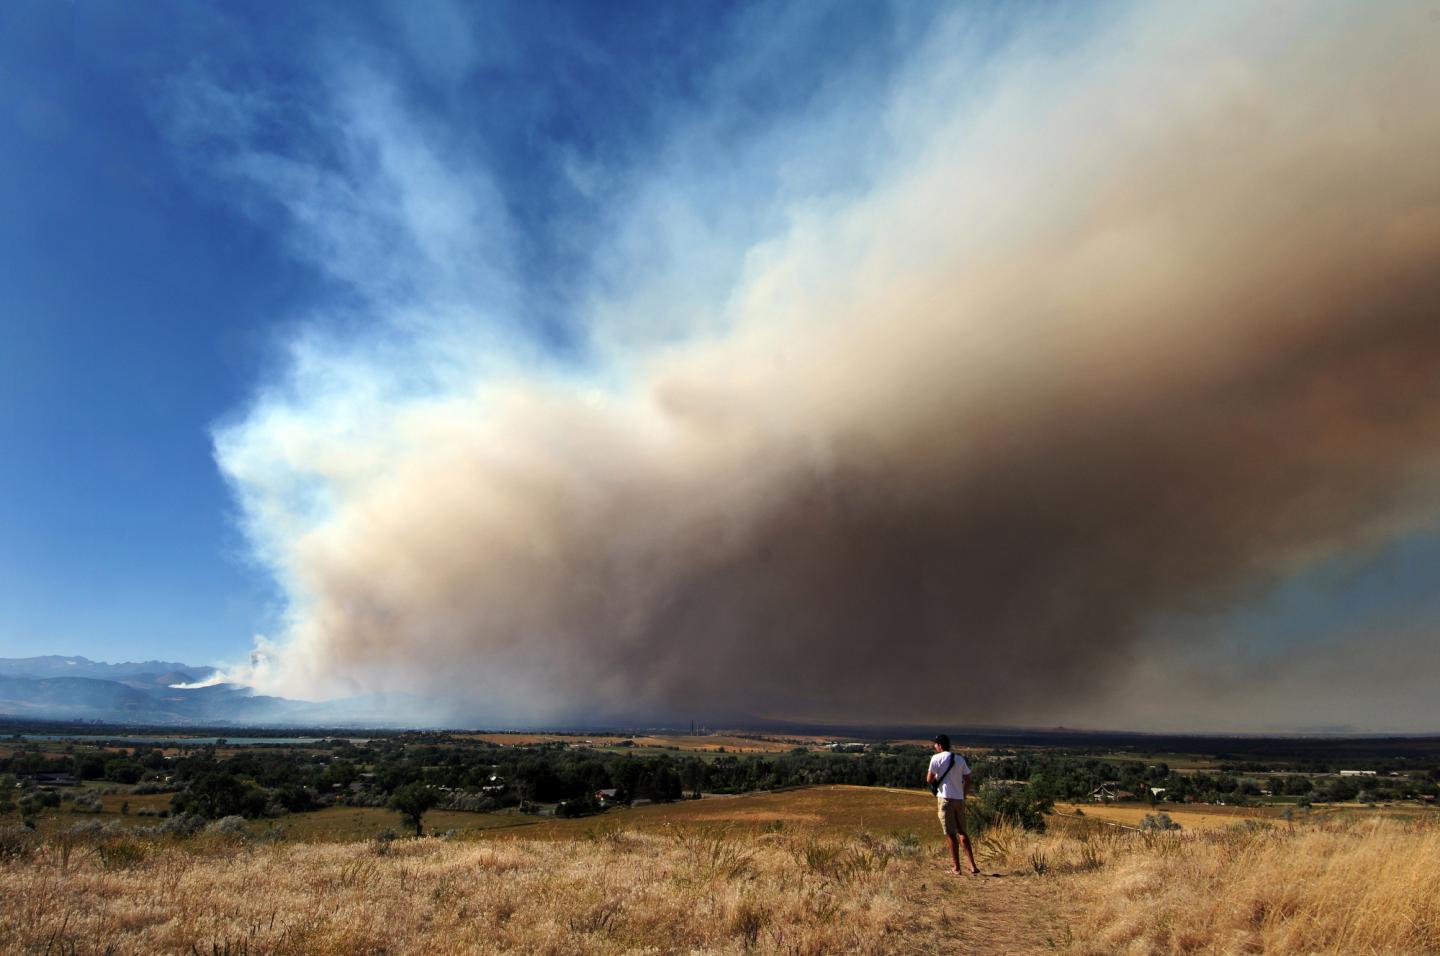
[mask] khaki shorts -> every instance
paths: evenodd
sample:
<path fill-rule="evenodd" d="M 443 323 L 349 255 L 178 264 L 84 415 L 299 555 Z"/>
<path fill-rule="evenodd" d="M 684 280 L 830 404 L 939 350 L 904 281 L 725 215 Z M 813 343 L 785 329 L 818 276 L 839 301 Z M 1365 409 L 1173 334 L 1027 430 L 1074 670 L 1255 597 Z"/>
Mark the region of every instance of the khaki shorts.
<path fill-rule="evenodd" d="M 960 799 L 948 799 L 942 796 L 937 796 L 937 805 L 938 815 L 945 833 L 946 837 L 965 835 L 965 812 L 964 801 Z"/>

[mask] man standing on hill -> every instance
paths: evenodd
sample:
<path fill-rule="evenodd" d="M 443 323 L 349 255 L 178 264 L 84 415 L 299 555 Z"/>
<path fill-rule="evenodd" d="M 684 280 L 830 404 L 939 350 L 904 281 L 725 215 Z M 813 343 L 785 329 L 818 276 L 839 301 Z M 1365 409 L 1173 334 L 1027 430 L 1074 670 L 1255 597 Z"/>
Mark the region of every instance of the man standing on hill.
<path fill-rule="evenodd" d="M 969 865 L 969 871 L 973 876 L 980 872 L 975 863 L 971 842 L 965 829 L 965 815 L 964 798 L 969 789 L 971 770 L 963 757 L 951 751 L 951 742 L 948 735 L 941 733 L 933 738 L 935 753 L 931 759 L 925 779 L 937 797 L 938 812 L 949 846 L 954 874 L 961 874 L 959 852 L 962 842 Z"/>

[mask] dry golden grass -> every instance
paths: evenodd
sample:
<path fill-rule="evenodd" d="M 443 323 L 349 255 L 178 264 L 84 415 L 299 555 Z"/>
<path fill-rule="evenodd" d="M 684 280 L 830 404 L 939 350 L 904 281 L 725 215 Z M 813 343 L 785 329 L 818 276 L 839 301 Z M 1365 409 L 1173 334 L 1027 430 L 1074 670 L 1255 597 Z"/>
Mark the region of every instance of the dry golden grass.
<path fill-rule="evenodd" d="M 288 840 L 296 842 L 350 842 L 368 839 L 386 829 L 406 834 L 406 825 L 398 813 L 387 808 L 351 807 L 333 807 L 324 809 L 286 815 L 275 821 L 251 821 L 251 832 L 262 836 L 272 828 L 281 828 Z M 513 812 L 496 813 L 432 810 L 424 817 L 426 830 L 433 834 L 532 825 L 535 818 Z"/>
<path fill-rule="evenodd" d="M 602 818 L 605 826 L 652 832 L 660 828 L 726 825 L 735 831 L 757 831 L 779 825 L 787 829 L 809 828 L 826 835 L 841 837 L 862 832 L 889 834 L 911 832 L 932 836 L 938 829 L 933 798 L 925 791 L 839 785 L 823 785 L 776 792 L 765 792 L 611 810 Z M 525 837 L 535 839 L 573 839 L 596 826 L 594 818 L 564 819 L 546 818 L 525 828 Z"/>
<path fill-rule="evenodd" d="M 1043 905 L 1018 882 L 1014 892 L 986 897 L 987 884 L 943 875 L 933 854 L 896 838 L 836 838 L 807 833 L 740 834 L 718 827 L 650 833 L 595 828 L 587 837 L 568 842 L 520 839 L 454 843 L 432 838 L 396 841 L 383 850 L 372 843 L 243 845 L 208 836 L 173 845 L 118 838 L 106 849 L 94 844 L 71 848 L 67 859 L 52 841 L 29 858 L 0 864 L 0 950 L 19 953 L 468 953 L 506 951 L 533 953 L 813 953 L 961 951 L 969 932 L 985 931 L 990 952 L 1033 952 L 1043 935 Z"/>
<path fill-rule="evenodd" d="M 1161 812 L 1167 813 L 1186 830 L 1229 828 L 1248 819 L 1276 821 L 1280 814 L 1279 808 L 1262 806 L 1246 807 L 1220 806 L 1205 804 L 1164 804 L 1154 807 L 1143 804 L 1056 804 L 1057 814 L 1074 816 L 1079 809 L 1085 818 L 1135 827 L 1140 826 L 1146 816 Z"/>
<path fill-rule="evenodd" d="M 1056 873 L 1063 892 L 1084 909 L 1071 928 L 1070 950 L 1084 954 L 1220 954 L 1243 953 L 1298 954 L 1440 954 L 1440 827 L 1435 821 L 1374 817 L 1365 820 L 1325 819 L 1297 827 L 1253 823 L 1222 829 L 1143 834 L 1096 825 L 1060 827 L 1020 849 Z"/>
<path fill-rule="evenodd" d="M 209 834 L 177 842 L 120 833 L 69 840 L 51 833 L 24 854 L 7 856 L 0 837 L 0 953 L 129 953 L 693 953 L 945 952 L 1111 954 L 1440 954 L 1440 824 L 1435 820 L 1325 818 L 1293 827 L 1252 822 L 1227 828 L 1135 833 L 1086 818 L 1058 818 L 1044 835 L 997 826 L 978 841 L 977 855 L 989 878 L 950 877 L 924 795 L 846 788 L 817 789 L 678 805 L 454 839 L 270 844 Z M 920 839 L 886 827 L 925 819 Z"/>

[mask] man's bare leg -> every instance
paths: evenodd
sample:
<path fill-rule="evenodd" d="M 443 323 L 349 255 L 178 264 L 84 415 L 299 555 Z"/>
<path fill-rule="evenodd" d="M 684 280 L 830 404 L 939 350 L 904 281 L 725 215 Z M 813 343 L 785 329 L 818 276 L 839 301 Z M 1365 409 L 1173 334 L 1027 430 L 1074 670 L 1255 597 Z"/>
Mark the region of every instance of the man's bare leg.
<path fill-rule="evenodd" d="M 963 844 L 966 857 L 968 861 L 971 875 L 977 875 L 980 871 L 975 862 L 971 841 L 967 834 L 961 833 L 960 840 Z M 960 873 L 958 855 L 955 854 L 955 838 L 951 838 L 952 850 L 952 854 L 955 858 L 955 872 Z"/>
<path fill-rule="evenodd" d="M 961 873 L 959 858 L 959 837 L 947 834 L 947 839 L 952 860 L 952 872 L 957 874 Z"/>

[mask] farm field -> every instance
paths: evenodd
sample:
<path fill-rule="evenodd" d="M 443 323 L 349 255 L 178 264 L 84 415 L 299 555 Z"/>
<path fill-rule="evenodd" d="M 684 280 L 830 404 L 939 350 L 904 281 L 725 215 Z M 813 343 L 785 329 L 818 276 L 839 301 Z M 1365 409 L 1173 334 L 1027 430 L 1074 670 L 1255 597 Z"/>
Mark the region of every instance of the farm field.
<path fill-rule="evenodd" d="M 1220 764 L 1215 758 L 1200 754 L 1172 753 L 1108 753 L 1101 755 L 1101 759 L 1118 762 L 1139 763 L 1150 765 L 1162 763 L 1179 772 L 1215 770 Z"/>

